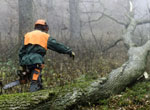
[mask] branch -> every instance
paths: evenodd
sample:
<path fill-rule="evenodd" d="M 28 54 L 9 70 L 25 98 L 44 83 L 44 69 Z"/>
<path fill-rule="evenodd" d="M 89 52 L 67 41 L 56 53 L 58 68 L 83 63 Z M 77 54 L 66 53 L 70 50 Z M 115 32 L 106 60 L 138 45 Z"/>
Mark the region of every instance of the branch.
<path fill-rule="evenodd" d="M 98 48 L 99 50 L 99 43 L 98 43 L 95 35 L 93 31 L 93 29 L 91 23 L 90 16 L 88 14 L 89 26 L 90 30 L 93 38 L 94 38 L 96 45 Z M 100 19 L 102 18 L 101 16 Z M 102 14 L 102 16 L 103 16 L 103 15 Z"/>
<path fill-rule="evenodd" d="M 104 15 L 102 14 L 101 16 L 94 20 L 94 19 L 87 22 L 91 22 L 89 23 L 93 22 L 96 22 L 102 19 Z"/>
<path fill-rule="evenodd" d="M 107 17 L 113 21 L 114 21 L 119 24 L 126 26 L 127 24 L 123 22 L 118 20 L 115 18 L 111 16 L 106 14 L 106 13 L 101 12 L 103 15 Z"/>
<path fill-rule="evenodd" d="M 99 0 L 99 3 L 102 5 L 102 7 L 103 7 L 104 11 L 102 12 L 102 11 L 97 11 L 103 15 L 101 17 L 100 16 L 98 20 L 101 19 L 101 17 L 105 16 L 108 17 L 110 19 L 116 22 L 116 23 L 126 26 L 127 24 L 121 21 L 117 20 L 117 19 L 103 12 L 105 11 L 105 7 L 103 6 L 103 3 L 101 3 L 101 1 Z M 85 7 L 86 8 L 86 7 Z M 96 21 L 97 21 L 97 20 Z"/>
<path fill-rule="evenodd" d="M 132 1 L 129 1 L 130 7 L 130 12 L 133 12 L 133 5 Z"/>
<path fill-rule="evenodd" d="M 17 11 L 16 7 L 15 6 L 12 6 L 12 3 L 10 2 L 10 0 L 5 0 L 5 1 L 9 6 L 12 10 Z M 14 4 L 17 4 L 15 1 L 13 1 Z M 15 2 L 15 3 L 14 2 Z"/>
<path fill-rule="evenodd" d="M 124 39 L 121 38 L 119 39 L 106 48 L 101 51 L 104 52 L 105 52 L 114 47 L 121 41 Z"/>
<path fill-rule="evenodd" d="M 150 19 L 146 19 L 144 20 L 140 20 L 142 21 L 137 20 L 137 25 L 141 25 L 145 24 L 150 23 Z"/>
<path fill-rule="evenodd" d="M 85 24 L 90 22 L 91 23 L 100 21 L 103 17 L 104 15 L 103 14 L 96 19 L 88 20 L 87 22 L 83 22 L 82 20 L 83 25 L 85 25 Z"/>
<path fill-rule="evenodd" d="M 133 0 L 129 0 L 129 16 L 133 18 L 135 14 L 135 10 L 133 6 Z"/>

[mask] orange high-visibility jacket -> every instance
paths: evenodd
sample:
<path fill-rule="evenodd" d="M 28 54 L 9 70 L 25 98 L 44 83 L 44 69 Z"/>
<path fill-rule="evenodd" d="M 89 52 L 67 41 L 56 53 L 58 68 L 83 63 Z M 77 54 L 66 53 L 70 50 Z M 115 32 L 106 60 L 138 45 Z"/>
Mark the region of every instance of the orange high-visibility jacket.
<path fill-rule="evenodd" d="M 35 30 L 35 31 L 30 32 L 25 35 L 24 41 L 24 45 L 32 44 L 36 44 L 41 46 L 47 50 L 47 45 L 48 39 L 50 36 L 50 35 L 46 33 L 39 30 Z"/>

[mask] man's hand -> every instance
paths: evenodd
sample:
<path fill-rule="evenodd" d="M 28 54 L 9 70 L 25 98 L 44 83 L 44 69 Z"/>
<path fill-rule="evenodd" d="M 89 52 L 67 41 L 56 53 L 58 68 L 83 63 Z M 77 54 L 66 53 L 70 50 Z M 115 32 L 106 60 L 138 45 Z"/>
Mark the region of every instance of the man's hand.
<path fill-rule="evenodd" d="M 74 61 L 75 55 L 75 54 L 76 53 L 72 52 L 71 51 L 70 56 Z"/>

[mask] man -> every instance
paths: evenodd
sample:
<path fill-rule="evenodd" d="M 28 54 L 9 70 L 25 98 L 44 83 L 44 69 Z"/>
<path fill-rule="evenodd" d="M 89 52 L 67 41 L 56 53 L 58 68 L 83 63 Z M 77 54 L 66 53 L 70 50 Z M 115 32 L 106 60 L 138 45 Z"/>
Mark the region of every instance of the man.
<path fill-rule="evenodd" d="M 36 29 L 31 32 L 28 32 L 24 37 L 23 45 L 20 50 L 19 53 L 19 57 L 20 67 L 21 65 L 26 76 L 27 73 L 28 78 L 31 82 L 30 87 L 30 92 L 33 92 L 42 89 L 41 74 L 42 69 L 44 64 L 44 60 L 43 57 L 45 56 L 47 49 L 50 49 L 57 52 L 62 54 L 66 54 L 70 55 L 70 57 L 74 58 L 75 55 L 70 48 L 60 43 L 59 43 L 48 34 L 49 27 L 48 26 L 45 20 L 40 19 L 36 21 L 34 29 Z M 21 82 L 21 83 L 25 83 L 26 81 L 25 82 Z"/>

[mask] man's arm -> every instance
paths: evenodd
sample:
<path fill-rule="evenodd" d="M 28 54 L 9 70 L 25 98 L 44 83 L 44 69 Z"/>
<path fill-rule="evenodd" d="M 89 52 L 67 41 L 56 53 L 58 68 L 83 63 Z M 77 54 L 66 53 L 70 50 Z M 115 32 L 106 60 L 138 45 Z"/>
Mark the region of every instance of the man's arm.
<path fill-rule="evenodd" d="M 21 47 L 19 51 L 19 63 L 21 63 L 21 60 L 25 53 L 25 50 L 24 41 L 24 39 Z"/>
<path fill-rule="evenodd" d="M 54 38 L 50 37 L 48 40 L 48 49 L 58 52 L 58 53 L 67 54 L 71 55 L 72 51 L 72 49 L 68 47 L 61 43 L 58 43 Z"/>

